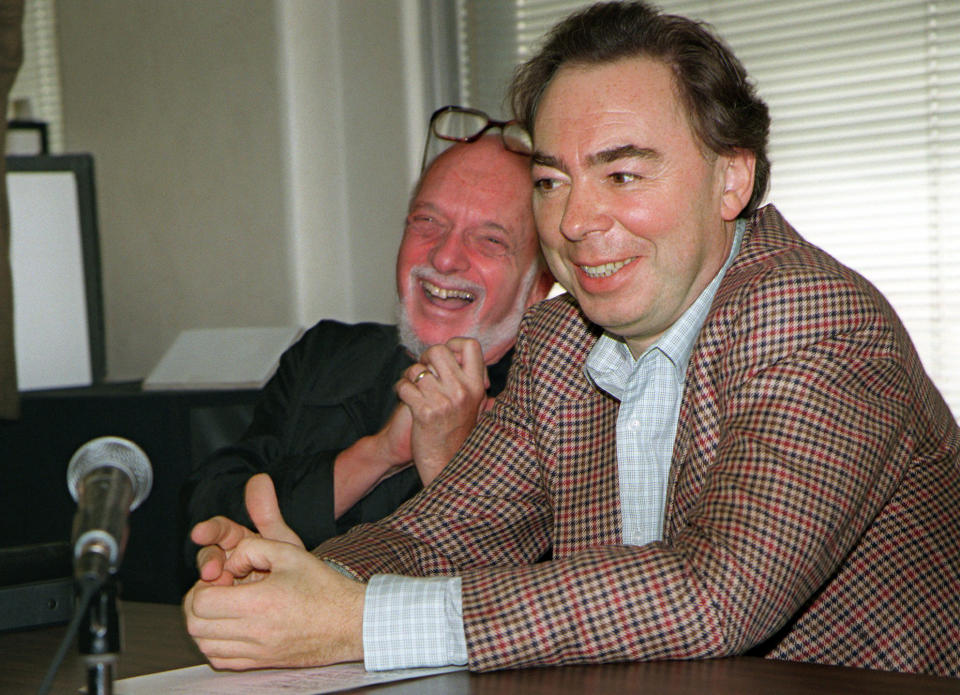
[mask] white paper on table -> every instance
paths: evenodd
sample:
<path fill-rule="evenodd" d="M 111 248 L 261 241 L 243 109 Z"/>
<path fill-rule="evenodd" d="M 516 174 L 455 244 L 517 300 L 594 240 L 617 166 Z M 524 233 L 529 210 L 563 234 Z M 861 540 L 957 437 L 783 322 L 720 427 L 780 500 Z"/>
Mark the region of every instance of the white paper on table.
<path fill-rule="evenodd" d="M 215 671 L 207 664 L 119 680 L 114 683 L 114 692 L 119 695 L 234 695 L 238 693 L 255 692 L 259 695 L 315 695 L 415 678 L 465 670 L 465 667 L 419 668 L 367 672 L 360 661 L 317 668 L 297 669 L 271 669 L 237 672 Z"/>

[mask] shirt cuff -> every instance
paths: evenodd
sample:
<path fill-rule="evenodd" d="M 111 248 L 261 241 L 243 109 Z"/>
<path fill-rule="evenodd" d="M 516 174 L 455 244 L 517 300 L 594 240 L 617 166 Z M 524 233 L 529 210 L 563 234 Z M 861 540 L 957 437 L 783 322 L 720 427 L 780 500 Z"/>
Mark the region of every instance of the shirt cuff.
<path fill-rule="evenodd" d="M 467 664 L 467 649 L 462 617 L 461 582 L 459 577 L 416 578 L 394 575 L 374 575 L 366 587 L 363 618 L 364 667 L 370 671 L 404 668 L 431 667 L 456 665 L 461 666 Z"/>

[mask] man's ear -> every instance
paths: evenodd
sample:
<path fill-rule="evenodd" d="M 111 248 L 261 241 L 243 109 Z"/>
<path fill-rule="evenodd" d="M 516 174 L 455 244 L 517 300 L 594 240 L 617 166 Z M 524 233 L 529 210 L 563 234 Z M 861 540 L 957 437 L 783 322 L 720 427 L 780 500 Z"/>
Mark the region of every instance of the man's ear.
<path fill-rule="evenodd" d="M 721 217 L 726 221 L 731 221 L 737 218 L 749 201 L 753 191 L 755 163 L 755 154 L 748 150 L 738 149 L 732 154 L 720 158 L 726 161 L 724 169 L 724 188 L 721 201 Z"/>

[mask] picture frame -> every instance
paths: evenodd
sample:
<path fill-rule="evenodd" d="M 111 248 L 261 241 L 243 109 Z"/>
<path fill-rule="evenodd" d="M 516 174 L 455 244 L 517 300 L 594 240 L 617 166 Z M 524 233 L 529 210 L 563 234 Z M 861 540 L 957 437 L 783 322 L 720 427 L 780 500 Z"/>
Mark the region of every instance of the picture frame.
<path fill-rule="evenodd" d="M 100 255 L 93 157 L 89 154 L 6 156 L 7 182 L 10 212 L 10 255 L 14 293 L 14 330 L 18 383 L 20 391 L 92 385 L 104 382 L 106 366 Z"/>

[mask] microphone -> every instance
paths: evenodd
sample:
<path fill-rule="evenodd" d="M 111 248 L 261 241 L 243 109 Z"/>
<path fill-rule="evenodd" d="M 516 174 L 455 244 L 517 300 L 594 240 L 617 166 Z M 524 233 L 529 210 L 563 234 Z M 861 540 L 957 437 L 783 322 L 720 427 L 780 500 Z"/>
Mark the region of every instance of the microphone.
<path fill-rule="evenodd" d="M 137 508 L 150 492 L 153 476 L 149 458 L 135 443 L 122 438 L 109 436 L 93 439 L 79 448 L 69 462 L 67 472 L 67 487 L 78 506 L 73 525 L 74 563 L 74 576 L 81 583 L 92 580 L 96 586 L 101 586 L 111 574 L 116 572 L 122 558 L 128 536 L 127 517 L 129 512 Z"/>

